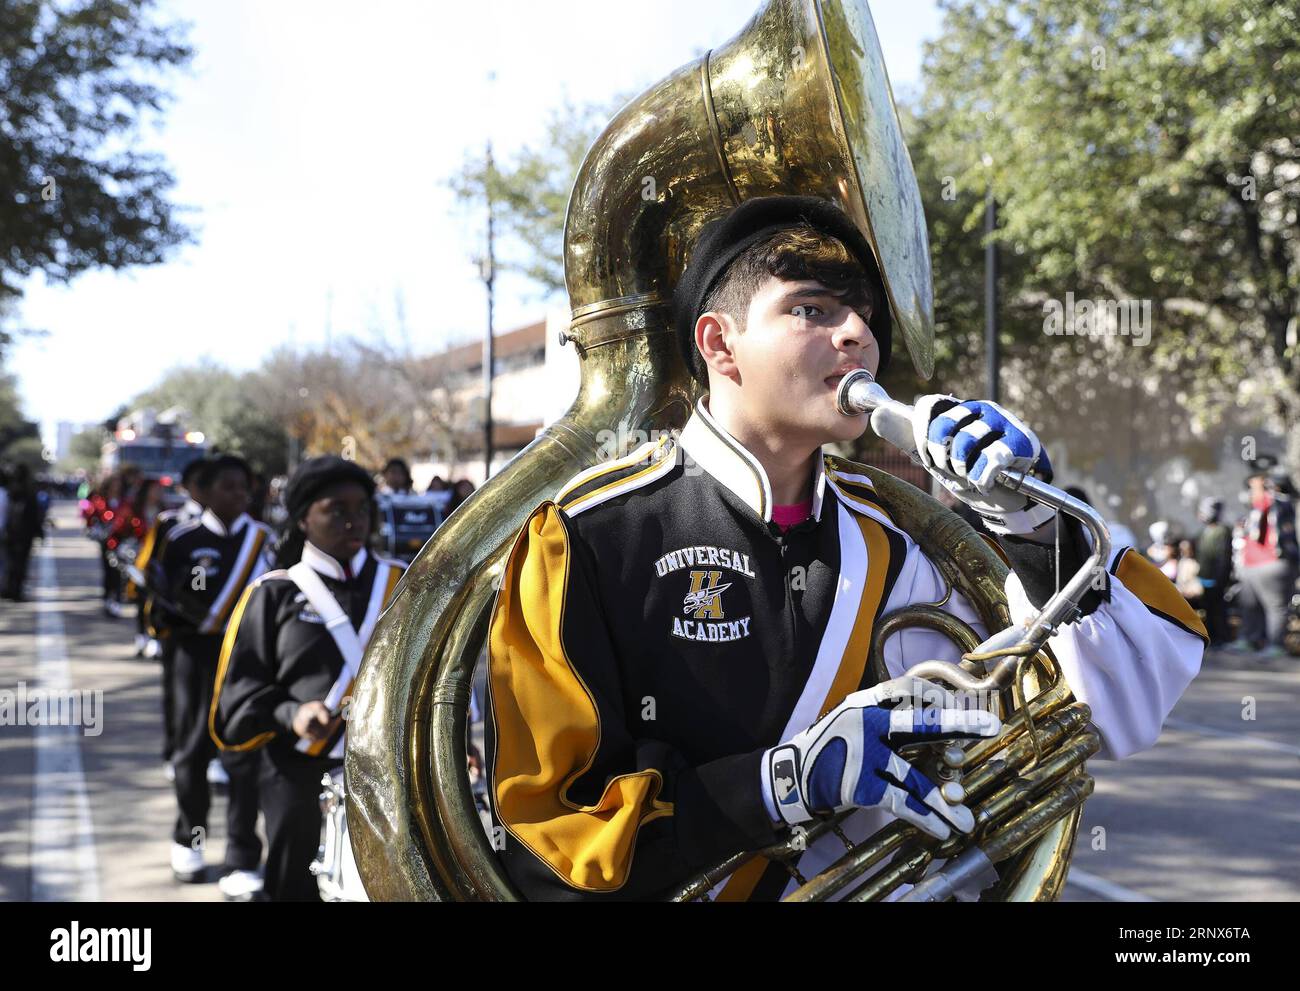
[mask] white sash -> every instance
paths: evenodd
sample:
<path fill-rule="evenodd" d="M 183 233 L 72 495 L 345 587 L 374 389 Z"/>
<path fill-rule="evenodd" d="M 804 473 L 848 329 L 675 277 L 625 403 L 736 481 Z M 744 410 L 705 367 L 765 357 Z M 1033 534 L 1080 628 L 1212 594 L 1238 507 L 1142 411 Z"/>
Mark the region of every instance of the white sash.
<path fill-rule="evenodd" d="M 213 634 L 222 632 L 227 612 L 233 598 L 239 594 L 247 584 L 246 579 L 254 577 L 251 573 L 251 557 L 260 550 L 263 533 L 260 528 L 249 521 L 245 526 L 245 537 L 225 585 L 214 602 L 199 629 L 201 634 Z"/>
<path fill-rule="evenodd" d="M 372 634 L 382 608 L 392 566 L 378 561 L 367 610 L 359 630 L 354 629 L 348 616 L 326 586 L 317 572 L 308 564 L 301 561 L 288 569 L 288 574 L 323 620 L 343 660 L 343 666 L 323 702 L 332 711 L 339 707 L 358 674 L 366 643 Z M 344 734 L 340 734 L 328 756 L 342 758 L 344 749 Z M 299 752 L 308 752 L 318 741 L 301 738 L 294 745 Z"/>

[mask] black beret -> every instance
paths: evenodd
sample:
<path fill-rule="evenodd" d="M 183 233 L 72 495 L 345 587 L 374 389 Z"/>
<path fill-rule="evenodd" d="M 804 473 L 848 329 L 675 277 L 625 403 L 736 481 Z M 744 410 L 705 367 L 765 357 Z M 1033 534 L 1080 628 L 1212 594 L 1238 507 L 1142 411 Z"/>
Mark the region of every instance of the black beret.
<path fill-rule="evenodd" d="M 856 224 L 834 203 L 817 197 L 797 196 L 773 196 L 747 200 L 723 217 L 709 223 L 702 229 L 674 293 L 674 328 L 688 369 L 693 368 L 695 326 L 709 293 L 733 261 L 751 246 L 779 231 L 805 224 L 840 241 L 857 259 L 876 284 L 880 304 L 872 319 L 872 329 L 881 353 L 879 373 L 883 373 L 889 361 L 892 323 L 888 301 L 873 252 Z"/>
<path fill-rule="evenodd" d="M 302 463 L 294 473 L 286 486 L 284 498 L 285 507 L 291 519 L 300 519 L 323 490 L 332 485 L 342 482 L 354 482 L 361 485 L 369 496 L 373 496 L 376 486 L 371 474 L 356 463 L 334 455 L 311 458 Z"/>

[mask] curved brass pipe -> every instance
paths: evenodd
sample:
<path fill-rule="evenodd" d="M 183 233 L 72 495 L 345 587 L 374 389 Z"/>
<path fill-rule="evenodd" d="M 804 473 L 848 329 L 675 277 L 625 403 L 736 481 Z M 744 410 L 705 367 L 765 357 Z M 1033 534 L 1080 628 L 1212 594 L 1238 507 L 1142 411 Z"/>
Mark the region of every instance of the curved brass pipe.
<path fill-rule="evenodd" d="M 475 664 L 482 654 L 499 572 L 526 515 L 578 472 L 687 421 L 695 393 L 673 337 L 669 300 L 701 226 L 738 202 L 769 194 L 815 195 L 839 204 L 866 234 L 884 279 L 894 331 L 924 378 L 933 369 L 933 303 L 924 215 L 866 0 L 767 0 L 746 27 L 729 43 L 673 73 L 622 110 L 590 150 L 574 186 L 565 231 L 565 268 L 573 320 L 565 336 L 580 356 L 581 385 L 572 409 L 459 508 L 416 558 L 371 639 L 353 694 L 345 765 L 349 829 L 359 870 L 372 900 L 510 899 L 516 897 L 477 815 L 465 772 L 465 716 Z M 921 505 L 910 515 L 906 484 L 878 473 L 877 488 L 903 518 L 898 521 L 938 563 L 949 583 L 969 595 L 990 630 L 1008 622 L 996 556 L 951 527 L 965 524 L 948 512 Z M 1030 879 L 1056 876 L 1069 853 L 1060 849 Z"/>

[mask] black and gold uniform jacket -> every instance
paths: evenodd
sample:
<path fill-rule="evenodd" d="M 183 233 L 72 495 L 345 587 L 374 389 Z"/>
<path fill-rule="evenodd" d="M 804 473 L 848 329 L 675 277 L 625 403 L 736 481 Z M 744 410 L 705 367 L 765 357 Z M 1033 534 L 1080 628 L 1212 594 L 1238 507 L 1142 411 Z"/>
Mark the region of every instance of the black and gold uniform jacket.
<path fill-rule="evenodd" d="M 177 526 L 199 518 L 203 510 L 198 503 L 191 499 L 182 506 L 158 514 L 141 544 L 131 568 L 131 580 L 141 598 L 146 628 L 152 636 L 161 638 L 167 636 L 165 627 L 155 622 L 153 616 L 155 594 L 151 589 L 163 587 L 161 562 L 168 537 Z"/>
<path fill-rule="evenodd" d="M 221 749 L 241 751 L 267 746 L 272 759 L 296 767 L 317 759 L 337 764 L 342 755 L 343 722 L 327 740 L 301 744 L 292 729 L 294 715 L 302 703 L 315 700 L 345 699 L 351 695 L 351 678 L 346 675 L 344 658 L 321 617 L 286 570 L 269 571 L 243 594 L 232 618 L 222 646 L 209 724 L 211 735 Z M 309 564 L 347 615 L 364 648 L 406 567 L 400 562 L 379 558 L 363 549 L 353 558 L 346 573 L 339 563 L 309 543 L 304 548 L 302 562 Z"/>
<path fill-rule="evenodd" d="M 859 466 L 827 456 L 817 461 L 812 518 L 783 534 L 772 521 L 771 489 L 760 463 L 710 417 L 703 399 L 678 440 L 665 439 L 578 476 L 528 517 L 508 557 L 490 624 L 488 750 L 491 800 L 505 867 L 522 894 L 532 899 L 661 897 L 701 869 L 738 850 L 760 848 L 780 838 L 764 807 L 759 770 L 761 752 L 809 726 L 854 691 L 871 686 L 867 656 L 873 628 L 884 614 L 912 602 L 938 603 L 986 635 L 975 611 L 892 519 Z M 1205 629 L 1162 574 L 1138 556 L 1118 550 L 1107 585 L 1085 603 L 1086 615 L 1051 641 L 1076 695 L 1091 704 L 1109 756 L 1120 756 L 1153 743 L 1165 716 L 1200 665 Z M 1006 587 L 1017 621 L 1051 595 L 1053 548 L 1007 539 L 1003 545 L 1014 569 Z M 888 639 L 883 652 L 892 678 L 923 659 L 958 660 L 958 650 L 940 634 L 910 628 Z M 793 882 L 781 867 L 756 859 L 712 893 L 723 900 L 779 897 Z M 810 846 L 799 869 L 808 877 L 844 850 L 834 836 Z M 1070 574 L 1088 554 L 1082 535 L 1074 530 L 1062 544 L 1062 575 Z M 864 837 L 884 823 L 884 813 L 863 809 L 848 828 Z"/>
<path fill-rule="evenodd" d="M 228 528 L 209 510 L 204 510 L 198 518 L 172 527 L 162 550 L 156 600 L 150 618 L 161 623 L 178 639 L 205 641 L 212 646 L 213 655 L 237 601 L 249 583 L 269 569 L 272 535 L 268 527 L 243 514 Z"/>

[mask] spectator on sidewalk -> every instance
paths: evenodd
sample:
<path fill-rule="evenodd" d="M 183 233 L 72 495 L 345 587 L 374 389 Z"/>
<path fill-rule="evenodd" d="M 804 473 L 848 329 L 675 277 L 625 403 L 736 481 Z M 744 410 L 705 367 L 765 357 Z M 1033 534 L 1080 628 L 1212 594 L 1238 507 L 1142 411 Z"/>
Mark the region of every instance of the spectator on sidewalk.
<path fill-rule="evenodd" d="M 7 473 L 0 466 L 0 537 L 6 533 L 9 505 Z M 0 587 L 2 587 L 7 573 L 7 553 L 4 540 L 0 539 Z"/>
<path fill-rule="evenodd" d="M 1230 528 L 1222 522 L 1223 502 L 1216 498 L 1205 498 L 1200 505 L 1197 513 L 1203 525 L 1196 541 L 1196 558 L 1199 566 L 1200 580 L 1204 589 L 1203 604 L 1211 646 L 1222 646 L 1228 639 L 1227 613 L 1224 596 L 1232 577 L 1232 534 Z"/>
<path fill-rule="evenodd" d="M 454 483 L 452 490 L 452 496 L 444 515 L 450 515 L 476 491 L 473 483 L 467 479 L 461 479 Z"/>
<path fill-rule="evenodd" d="M 1289 478 L 1276 467 L 1276 460 L 1261 458 L 1249 478 L 1251 512 L 1247 519 L 1240 575 L 1242 587 L 1242 625 L 1239 639 L 1232 645 L 1235 650 L 1261 649 L 1265 658 L 1282 655 L 1288 605 L 1294 591 L 1300 556 L 1300 548 L 1297 544 L 1295 509 L 1291 499 L 1294 490 Z"/>
<path fill-rule="evenodd" d="M 1167 521 L 1159 520 L 1149 525 L 1148 532 L 1151 542 L 1145 552 L 1145 556 L 1153 563 L 1160 567 L 1169 559 L 1173 551 L 1170 539 L 1171 527 Z"/>
<path fill-rule="evenodd" d="M 3 588 L 3 597 L 16 602 L 24 601 L 24 589 L 32 545 L 40 531 L 42 523 L 42 510 L 33 476 L 29 468 L 20 464 L 13 469 L 8 487 L 8 508 L 4 538 L 7 566 Z"/>
<path fill-rule="evenodd" d="M 1196 554 L 1194 542 L 1188 539 L 1183 539 L 1178 542 L 1176 550 L 1175 584 L 1182 595 L 1194 609 L 1200 609 L 1203 605 L 1205 591 L 1200 579 L 1200 569 Z"/>
<path fill-rule="evenodd" d="M 384 483 L 384 491 L 394 494 L 403 495 L 411 494 L 413 490 L 413 481 L 408 463 L 404 459 L 395 457 L 388 460 L 382 471 L 382 475 Z"/>

